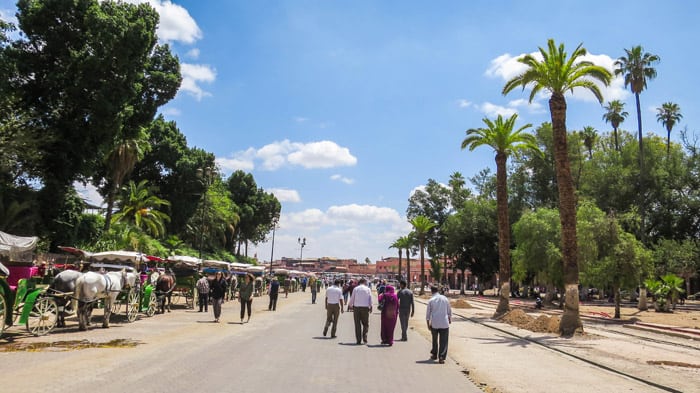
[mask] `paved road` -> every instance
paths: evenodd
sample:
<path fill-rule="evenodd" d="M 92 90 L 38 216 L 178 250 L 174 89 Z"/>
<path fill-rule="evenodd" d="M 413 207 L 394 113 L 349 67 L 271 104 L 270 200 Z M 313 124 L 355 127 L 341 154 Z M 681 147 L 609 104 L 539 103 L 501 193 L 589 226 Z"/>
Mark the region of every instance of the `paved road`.
<path fill-rule="evenodd" d="M 325 315 L 321 291 L 318 304 L 310 304 L 310 293 L 296 293 L 281 299 L 277 312 L 264 311 L 266 298 L 255 298 L 254 313 L 250 323 L 240 324 L 238 317 L 238 302 L 225 303 L 221 324 L 212 323 L 212 315 L 179 309 L 169 314 L 142 319 L 132 324 L 114 323 L 110 329 L 95 327 L 87 332 L 76 332 L 73 320 L 69 329 L 40 338 L 15 337 L 17 342 L 39 342 L 87 339 L 98 343 L 120 338 L 135 341 L 139 344 L 131 348 L 104 348 L 79 350 L 0 353 L 0 371 L 3 375 L 2 392 L 40 392 L 48 387 L 55 392 L 74 392 L 97 391 L 103 393 L 131 391 L 136 388 L 151 392 L 175 393 L 180 392 L 347 392 L 381 390 L 402 390 L 408 392 L 481 392 L 462 374 L 462 368 L 449 359 L 443 366 L 429 360 L 429 342 L 418 333 L 409 332 L 409 342 L 396 342 L 392 348 L 379 345 L 379 314 L 375 311 L 371 318 L 368 345 L 355 345 L 352 313 L 341 314 L 338 339 L 323 338 L 322 331 Z"/>

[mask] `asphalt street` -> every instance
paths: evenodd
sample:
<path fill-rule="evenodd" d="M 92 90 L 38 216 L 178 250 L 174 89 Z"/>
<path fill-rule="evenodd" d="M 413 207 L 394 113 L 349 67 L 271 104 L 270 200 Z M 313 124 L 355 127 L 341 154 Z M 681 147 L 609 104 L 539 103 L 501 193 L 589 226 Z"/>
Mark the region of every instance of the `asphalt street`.
<path fill-rule="evenodd" d="M 481 392 L 467 378 L 462 368 L 450 359 L 443 365 L 429 359 L 430 343 L 417 332 L 409 331 L 408 342 L 396 341 L 392 347 L 380 345 L 379 331 L 380 321 L 376 308 L 370 319 L 369 343 L 356 346 L 351 312 L 341 314 L 337 337 L 333 339 L 322 335 L 325 314 L 322 290 L 316 304 L 312 304 L 310 292 L 297 292 L 280 298 L 277 311 L 267 311 L 267 297 L 254 298 L 254 313 L 249 323 L 240 323 L 238 301 L 224 303 L 221 323 L 213 323 L 213 315 L 179 308 L 168 314 L 142 318 L 131 324 L 114 317 L 111 329 L 102 329 L 96 316 L 88 332 L 76 332 L 76 322 L 69 318 L 67 328 L 45 337 L 11 336 L 11 341 L 40 343 L 55 342 L 107 342 L 120 338 L 136 346 L 63 350 L 51 348 L 35 351 L 0 352 L 0 372 L 5 375 L 2 392 L 79 392 L 98 391 L 102 393 L 136 391 L 172 393 L 183 392 L 346 392 L 381 390 L 412 392 Z M 424 316 L 417 313 L 415 322 L 423 323 Z M 398 325 L 395 336 L 401 337 Z"/>

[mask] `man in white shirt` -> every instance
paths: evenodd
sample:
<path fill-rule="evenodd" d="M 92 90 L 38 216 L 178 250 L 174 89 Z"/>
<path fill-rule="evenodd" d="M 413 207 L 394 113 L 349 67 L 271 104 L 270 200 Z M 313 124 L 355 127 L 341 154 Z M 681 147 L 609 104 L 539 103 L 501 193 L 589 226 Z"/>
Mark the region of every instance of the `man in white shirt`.
<path fill-rule="evenodd" d="M 335 280 L 333 286 L 326 289 L 325 306 L 327 316 L 325 326 L 323 332 L 323 336 L 326 336 L 330 324 L 332 323 L 331 338 L 336 338 L 336 331 L 339 314 L 343 312 L 343 296 L 342 291 L 339 286 L 341 280 Z"/>
<path fill-rule="evenodd" d="M 444 296 L 438 293 L 438 286 L 431 286 L 432 296 L 428 303 L 426 314 L 427 324 L 432 334 L 432 339 L 431 360 L 439 359 L 439 363 L 442 364 L 445 362 L 447 352 L 449 331 L 449 326 L 451 322 L 451 308 L 449 300 Z"/>
<path fill-rule="evenodd" d="M 371 290 L 367 287 L 365 278 L 361 278 L 358 285 L 353 290 L 347 307 L 353 309 L 356 340 L 357 345 L 368 342 L 367 336 L 369 325 L 369 316 L 372 311 L 372 301 Z"/>

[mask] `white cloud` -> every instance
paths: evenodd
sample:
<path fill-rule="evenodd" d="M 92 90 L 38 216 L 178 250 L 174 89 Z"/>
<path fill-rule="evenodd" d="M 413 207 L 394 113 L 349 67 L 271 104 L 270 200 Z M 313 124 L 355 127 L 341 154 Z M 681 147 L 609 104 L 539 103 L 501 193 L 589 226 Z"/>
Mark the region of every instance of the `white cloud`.
<path fill-rule="evenodd" d="M 271 188 L 266 190 L 267 192 L 271 193 L 281 202 L 286 202 L 297 203 L 302 201 L 297 190 L 286 189 L 280 188 Z"/>
<path fill-rule="evenodd" d="M 351 178 L 344 177 L 338 174 L 335 174 L 331 176 L 330 179 L 335 181 L 339 181 L 349 185 L 354 183 L 354 179 L 349 179 Z"/>
<path fill-rule="evenodd" d="M 316 208 L 290 213 L 282 213 L 276 234 L 274 255 L 276 260 L 286 257 L 298 258 L 301 250 L 297 240 L 302 237 L 306 239 L 306 245 L 303 250 L 303 257 L 308 258 L 329 257 L 354 258 L 361 262 L 368 256 L 373 262 L 383 257 L 396 255 L 395 251 L 388 248 L 397 238 L 411 232 L 410 224 L 395 209 L 369 205 L 350 204 L 339 206 L 331 206 L 325 211 Z M 271 255 L 271 238 L 266 242 L 255 246 L 255 251 L 260 259 L 268 261 Z"/>
<path fill-rule="evenodd" d="M 458 101 L 458 106 L 461 108 L 466 108 L 471 106 L 472 104 L 471 102 L 465 99 L 461 99 L 459 100 Z"/>
<path fill-rule="evenodd" d="M 255 168 L 253 160 L 246 159 L 246 157 L 235 157 L 233 158 L 216 158 L 215 163 L 225 172 L 233 172 L 237 170 L 242 170 L 248 172 L 252 171 Z"/>
<path fill-rule="evenodd" d="M 288 155 L 288 161 L 293 164 L 302 166 L 308 169 L 315 168 L 330 168 L 338 166 L 354 166 L 357 162 L 357 158 L 352 155 L 348 148 L 341 147 L 335 143 L 330 141 L 321 141 L 304 144 L 299 144 L 298 149 Z"/>
<path fill-rule="evenodd" d="M 478 106 L 479 110 L 484 113 L 488 117 L 496 117 L 501 114 L 504 117 L 509 117 L 517 112 L 517 110 L 513 108 L 496 105 L 489 102 L 486 102 Z"/>
<path fill-rule="evenodd" d="M 296 117 L 295 116 L 294 121 L 298 123 L 303 123 L 307 121 L 308 119 L 309 118 L 301 117 Z"/>
<path fill-rule="evenodd" d="M 185 8 L 168 0 L 127 0 L 127 2 L 133 4 L 148 3 L 157 11 L 160 16 L 160 21 L 157 33 L 160 39 L 169 42 L 175 41 L 187 44 L 192 44 L 202 38 L 202 33 L 196 22 Z"/>
<path fill-rule="evenodd" d="M 168 107 L 161 110 L 161 113 L 166 116 L 171 116 L 173 117 L 182 115 L 180 109 L 172 107 Z"/>
<path fill-rule="evenodd" d="M 186 54 L 187 57 L 192 59 L 196 59 L 199 58 L 200 52 L 201 51 L 197 48 L 191 48 Z"/>
<path fill-rule="evenodd" d="M 216 78 L 216 71 L 207 65 L 183 63 L 181 63 L 181 73 L 183 78 L 180 90 L 186 92 L 195 97 L 198 101 L 207 96 L 211 96 L 211 94 L 200 87 L 200 83 L 212 83 Z"/>
<path fill-rule="evenodd" d="M 331 141 L 325 141 L 306 143 L 292 142 L 288 140 L 283 140 L 266 145 L 259 149 L 250 148 L 246 150 L 233 153 L 231 158 L 220 158 L 216 161 L 223 163 L 229 161 L 237 163 L 244 163 L 251 171 L 255 166 L 255 162 L 261 162 L 261 169 L 271 171 L 290 166 L 300 166 L 307 169 L 328 168 L 343 166 L 354 166 L 357 162 L 357 158 L 353 156 L 347 148 L 342 147 Z M 222 164 L 222 168 L 229 169 L 233 166 L 226 166 Z"/>

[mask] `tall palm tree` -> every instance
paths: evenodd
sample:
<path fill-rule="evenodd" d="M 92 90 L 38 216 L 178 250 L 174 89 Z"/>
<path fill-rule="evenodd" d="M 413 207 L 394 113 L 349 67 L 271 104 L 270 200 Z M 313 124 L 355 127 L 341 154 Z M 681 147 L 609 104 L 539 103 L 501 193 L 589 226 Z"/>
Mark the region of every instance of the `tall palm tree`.
<path fill-rule="evenodd" d="M 514 114 L 506 120 L 499 114 L 494 122 L 487 118 L 482 119 L 487 128 L 471 129 L 466 131 L 467 137 L 462 141 L 461 149 L 467 148 L 471 151 L 480 146 L 490 146 L 495 152 L 497 187 L 496 192 L 497 196 L 499 253 L 500 300 L 495 313 L 498 317 L 510 310 L 509 305 L 511 267 L 510 258 L 510 228 L 508 210 L 507 167 L 507 160 L 510 155 L 518 155 L 526 149 L 538 151 L 536 138 L 531 134 L 523 132 L 532 124 L 527 124 L 515 130 L 515 125 L 518 115 Z"/>
<path fill-rule="evenodd" d="M 414 229 L 414 233 L 419 245 L 421 265 L 421 288 L 419 294 L 422 295 L 425 293 L 425 289 L 426 281 L 425 277 L 424 254 L 425 242 L 429 233 L 436 225 L 436 224 L 426 217 L 419 215 L 411 220 L 410 222 Z"/>
<path fill-rule="evenodd" d="M 592 150 L 595 144 L 597 137 L 597 131 L 594 127 L 590 126 L 585 126 L 581 132 L 581 136 L 583 140 L 583 143 L 589 153 L 589 159 L 592 159 Z"/>
<path fill-rule="evenodd" d="M 399 250 L 399 259 L 398 274 L 400 278 L 402 275 L 402 268 L 401 264 L 402 250 L 405 249 L 407 258 L 407 277 L 410 272 L 410 268 L 409 264 L 410 260 L 410 256 L 409 255 L 412 244 L 412 239 L 408 236 L 403 236 L 398 238 L 392 246 Z"/>
<path fill-rule="evenodd" d="M 142 130 L 136 138 L 124 139 L 117 143 L 107 157 L 106 162 L 110 175 L 107 198 L 107 209 L 105 219 L 104 231 L 108 231 L 111 224 L 112 213 L 116 192 L 120 189 L 125 178 L 133 169 L 138 162 L 142 159 L 150 147 L 145 132 Z"/>
<path fill-rule="evenodd" d="M 631 90 L 635 95 L 636 106 L 637 114 L 639 146 L 639 160 L 640 174 L 643 173 L 644 163 L 643 141 L 641 111 L 639 95 L 647 87 L 647 81 L 655 78 L 657 74 L 656 69 L 652 67 L 660 60 L 659 56 L 644 52 L 642 46 L 638 45 L 629 49 L 625 49 L 626 55 L 619 58 L 615 61 L 615 75 L 623 75 L 624 79 L 625 87 L 630 86 Z"/>
<path fill-rule="evenodd" d="M 661 122 L 667 130 L 667 158 L 670 154 L 670 134 L 675 124 L 681 120 L 683 116 L 680 112 L 680 108 L 678 104 L 671 102 L 663 103 L 661 107 L 657 108 L 657 121 Z"/>
<path fill-rule="evenodd" d="M 120 210 L 111 217 L 113 222 L 124 221 L 143 229 L 148 233 L 155 237 L 160 237 L 165 235 L 165 222 L 170 221 L 170 217 L 165 213 L 157 209 L 163 206 L 169 206 L 170 202 L 151 194 L 146 180 L 143 180 L 136 184 L 132 181 L 123 189 L 123 193 L 116 199 Z"/>
<path fill-rule="evenodd" d="M 566 117 L 567 104 L 564 93 L 575 88 L 583 88 L 592 92 L 598 101 L 602 103 L 603 98 L 596 81 L 608 86 L 612 75 L 607 69 L 582 59 L 587 53 L 580 43 L 569 57 L 562 43 L 557 47 L 553 39 L 549 39 L 547 49 L 539 48 L 540 60 L 528 54 L 518 60 L 528 67 L 523 73 L 506 82 L 502 91 L 504 95 L 519 87 L 525 88 L 531 85 L 530 103 L 541 90 L 550 91 L 549 105 L 552 123 L 556 176 L 559 198 L 559 210 L 562 229 L 562 250 L 566 303 L 560 326 L 560 333 L 565 336 L 571 336 L 582 325 L 580 320 L 578 291 L 579 275 L 577 252 L 576 219 L 576 201 L 568 155 Z"/>
<path fill-rule="evenodd" d="M 395 248 L 397 249 L 399 254 L 398 273 L 397 273 L 400 278 L 401 276 L 402 258 L 403 252 L 403 248 L 400 244 L 400 239 L 402 238 L 397 238 L 392 245 L 388 248 Z"/>
<path fill-rule="evenodd" d="M 619 152 L 618 131 L 619 125 L 623 122 L 628 115 L 628 112 L 624 111 L 624 103 L 618 100 L 614 100 L 609 102 L 604 108 L 606 112 L 603 116 L 604 120 L 612 125 L 614 134 L 615 148 Z"/>

